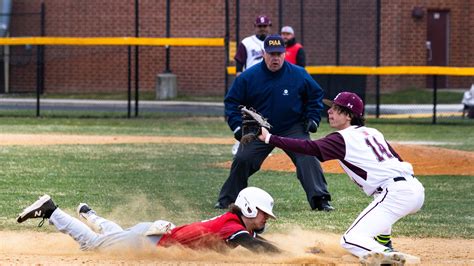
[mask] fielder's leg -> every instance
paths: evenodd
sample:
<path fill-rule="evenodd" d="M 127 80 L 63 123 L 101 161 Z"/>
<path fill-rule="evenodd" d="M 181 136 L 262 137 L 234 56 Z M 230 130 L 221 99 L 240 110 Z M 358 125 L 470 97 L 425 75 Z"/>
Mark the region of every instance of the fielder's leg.
<path fill-rule="evenodd" d="M 398 182 L 390 184 L 384 190 L 358 217 L 341 238 L 341 245 L 353 254 L 361 258 L 370 252 L 389 252 L 390 250 L 375 240 L 374 237 L 382 233 L 393 226 L 392 225 L 401 218 L 411 213 L 414 213 L 420 209 L 424 200 L 424 190 L 421 184 L 415 178 L 404 182 Z"/>
<path fill-rule="evenodd" d="M 381 233 L 374 237 L 375 240 L 386 247 L 392 251 L 396 251 L 393 247 L 391 239 L 391 234 L 392 228 L 390 227 L 382 231 Z M 375 200 L 381 195 L 380 193 L 376 193 L 375 195 L 374 193 L 374 200 Z"/>
<path fill-rule="evenodd" d="M 359 257 L 361 257 L 371 251 L 384 252 L 387 248 L 376 241 L 374 237 L 387 227 L 387 225 L 391 225 L 399 219 L 398 215 L 395 215 L 388 210 L 377 201 L 373 201 L 357 218 L 341 238 L 341 245 L 351 253 Z"/>

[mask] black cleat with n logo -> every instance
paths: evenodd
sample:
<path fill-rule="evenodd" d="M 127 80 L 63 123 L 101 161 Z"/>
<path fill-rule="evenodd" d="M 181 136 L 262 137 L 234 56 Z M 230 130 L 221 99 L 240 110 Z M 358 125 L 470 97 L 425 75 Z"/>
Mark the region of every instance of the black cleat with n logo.
<path fill-rule="evenodd" d="M 39 218 L 48 219 L 57 207 L 52 200 L 50 196 L 45 194 L 32 204 L 24 209 L 22 213 L 21 212 L 17 218 L 17 222 L 20 223 L 32 218 Z"/>

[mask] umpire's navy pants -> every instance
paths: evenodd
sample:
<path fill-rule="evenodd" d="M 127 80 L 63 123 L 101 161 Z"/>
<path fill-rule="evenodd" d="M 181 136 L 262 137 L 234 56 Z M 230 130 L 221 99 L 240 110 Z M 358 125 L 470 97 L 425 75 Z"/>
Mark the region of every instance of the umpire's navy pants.
<path fill-rule="evenodd" d="M 263 162 L 275 147 L 256 140 L 244 145 L 240 145 L 231 167 L 230 174 L 228 178 L 223 185 L 220 192 L 218 201 L 223 206 L 227 206 L 235 201 L 237 196 L 240 191 L 248 186 L 248 178 L 253 174 L 259 170 Z M 330 195 L 327 189 L 327 184 L 320 164 L 316 157 L 301 154 L 288 151 L 284 152 L 289 156 L 296 167 L 296 174 L 307 195 L 307 199 L 312 209 L 317 207 L 315 202 L 319 200 L 331 200 Z M 277 135 L 281 136 L 302 139 L 310 139 L 309 134 L 305 132 L 303 124 L 297 124 L 290 129 Z"/>

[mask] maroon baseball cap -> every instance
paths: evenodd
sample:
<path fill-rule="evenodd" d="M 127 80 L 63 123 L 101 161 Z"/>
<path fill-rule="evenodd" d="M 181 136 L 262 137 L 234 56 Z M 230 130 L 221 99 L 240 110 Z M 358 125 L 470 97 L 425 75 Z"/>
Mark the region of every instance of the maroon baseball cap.
<path fill-rule="evenodd" d="M 323 99 L 323 101 L 326 105 L 330 107 L 334 104 L 344 107 L 345 107 L 352 111 L 352 113 L 356 116 L 361 117 L 363 116 L 364 108 L 364 104 L 362 100 L 357 94 L 350 92 L 342 92 L 338 94 L 337 94 L 333 101 L 332 101 L 328 99 Z"/>
<path fill-rule="evenodd" d="M 256 26 L 263 25 L 267 25 L 271 26 L 272 24 L 269 18 L 265 15 L 261 15 L 257 17 L 255 23 Z"/>

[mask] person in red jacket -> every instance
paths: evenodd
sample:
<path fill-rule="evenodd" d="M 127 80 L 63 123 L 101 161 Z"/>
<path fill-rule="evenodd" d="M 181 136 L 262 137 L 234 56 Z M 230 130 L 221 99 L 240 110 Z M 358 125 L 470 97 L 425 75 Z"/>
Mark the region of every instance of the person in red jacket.
<path fill-rule="evenodd" d="M 253 187 L 247 187 L 240 192 L 234 204 L 229 207 L 229 211 L 219 216 L 206 220 L 177 227 L 169 221 L 159 220 L 152 222 L 143 222 L 125 230 L 117 224 L 99 216 L 86 203 L 81 203 L 77 208 L 77 214 L 81 220 L 73 217 L 58 208 L 49 195 L 44 195 L 38 200 L 23 210 L 17 219 L 18 224 L 33 218 L 43 218 L 39 225 L 40 227 L 46 219 L 60 231 L 69 235 L 80 244 L 80 250 L 93 250 L 108 251 L 125 250 L 148 251 L 158 247 L 181 246 L 194 249 L 209 249 L 220 251 L 241 246 L 253 252 L 280 252 L 279 248 L 257 235 L 264 231 L 267 219 L 276 218 L 272 211 L 274 202 L 270 194 L 259 188 Z"/>
<path fill-rule="evenodd" d="M 293 28 L 290 26 L 284 26 L 281 30 L 281 35 L 285 43 L 286 52 L 285 59 L 287 61 L 291 63 L 299 66 L 304 67 L 306 66 L 305 53 L 302 45 L 296 41 Z"/>

